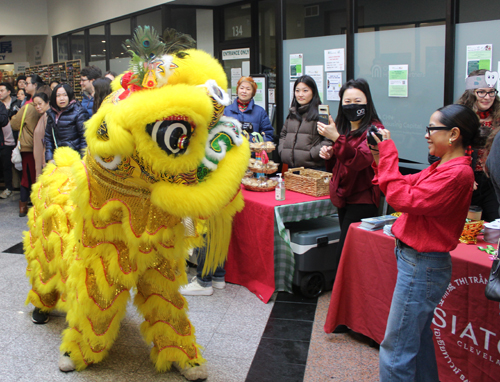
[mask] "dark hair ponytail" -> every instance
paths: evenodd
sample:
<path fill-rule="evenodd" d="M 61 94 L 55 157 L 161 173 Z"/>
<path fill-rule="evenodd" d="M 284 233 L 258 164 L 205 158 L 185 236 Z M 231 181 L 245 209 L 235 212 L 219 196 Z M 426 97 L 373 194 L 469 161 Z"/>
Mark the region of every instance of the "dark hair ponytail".
<path fill-rule="evenodd" d="M 466 106 L 457 104 L 452 104 L 443 107 L 437 110 L 441 113 L 439 121 L 447 127 L 458 127 L 462 138 L 462 146 L 466 149 L 469 145 L 475 148 L 484 146 L 485 138 L 480 135 L 480 123 L 476 113 Z"/>

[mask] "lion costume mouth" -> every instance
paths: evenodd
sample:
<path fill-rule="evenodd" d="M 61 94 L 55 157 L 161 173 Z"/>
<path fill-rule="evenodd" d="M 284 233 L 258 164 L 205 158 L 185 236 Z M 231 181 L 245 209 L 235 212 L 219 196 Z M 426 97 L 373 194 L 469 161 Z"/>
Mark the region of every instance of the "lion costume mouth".
<path fill-rule="evenodd" d="M 193 134 L 195 127 L 194 123 L 187 117 L 174 115 L 147 125 L 146 130 L 152 138 L 159 146 L 165 152 L 170 155 L 180 155 L 185 153 L 189 145 L 190 139 Z"/>

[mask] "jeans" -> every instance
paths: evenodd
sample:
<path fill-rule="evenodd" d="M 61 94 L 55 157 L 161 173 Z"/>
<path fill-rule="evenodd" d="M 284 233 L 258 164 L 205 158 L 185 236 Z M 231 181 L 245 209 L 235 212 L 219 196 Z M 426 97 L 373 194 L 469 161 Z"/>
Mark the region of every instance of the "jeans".
<path fill-rule="evenodd" d="M 395 250 L 397 261 L 398 274 L 389 315 L 384 339 L 380 347 L 379 359 L 380 373 L 380 381 L 423 382 L 430 382 L 439 381 L 431 324 L 433 318 L 434 310 L 444 294 L 451 279 L 452 266 L 450 252 L 435 252 L 421 253 L 403 244 L 399 240 Z"/>
<path fill-rule="evenodd" d="M 224 268 L 224 264 L 216 268 L 215 272 L 206 274 L 205 276 L 202 276 L 202 273 L 205 262 L 206 254 L 206 246 L 194 249 L 197 253 L 197 280 L 199 284 L 203 287 L 212 287 L 212 281 L 225 281 L 225 276 L 226 272 Z"/>

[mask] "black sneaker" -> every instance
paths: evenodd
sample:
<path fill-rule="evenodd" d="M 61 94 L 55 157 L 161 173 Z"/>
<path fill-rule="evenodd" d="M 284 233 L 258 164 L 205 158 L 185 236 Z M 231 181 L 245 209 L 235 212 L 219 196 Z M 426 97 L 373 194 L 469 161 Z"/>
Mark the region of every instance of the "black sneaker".
<path fill-rule="evenodd" d="M 45 312 L 43 312 L 38 308 L 36 306 L 32 313 L 32 321 L 36 324 L 44 324 L 48 322 L 49 320 L 49 314 Z"/>

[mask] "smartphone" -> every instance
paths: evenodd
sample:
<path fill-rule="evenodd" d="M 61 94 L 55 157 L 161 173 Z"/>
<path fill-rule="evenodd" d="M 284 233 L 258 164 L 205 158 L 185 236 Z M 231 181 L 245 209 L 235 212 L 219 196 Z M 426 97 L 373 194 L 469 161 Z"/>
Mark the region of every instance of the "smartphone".
<path fill-rule="evenodd" d="M 327 125 L 329 124 L 329 106 L 327 105 L 320 105 L 318 106 L 319 116 L 319 122 L 321 122 Z"/>
<path fill-rule="evenodd" d="M 371 125 L 367 132 L 367 138 L 368 144 L 372 145 L 373 146 L 377 146 L 378 144 L 374 137 L 371 134 L 373 131 L 377 137 L 381 140 L 383 139 L 382 134 L 378 132 L 378 127 Z"/>

